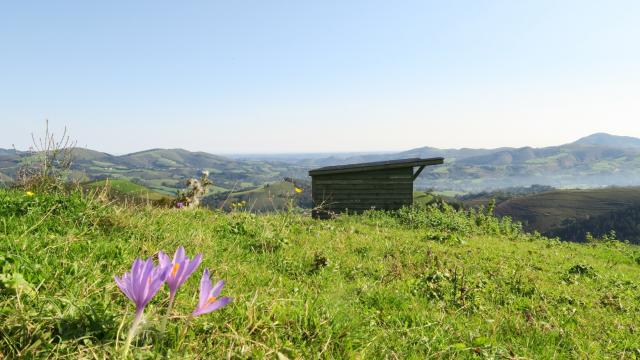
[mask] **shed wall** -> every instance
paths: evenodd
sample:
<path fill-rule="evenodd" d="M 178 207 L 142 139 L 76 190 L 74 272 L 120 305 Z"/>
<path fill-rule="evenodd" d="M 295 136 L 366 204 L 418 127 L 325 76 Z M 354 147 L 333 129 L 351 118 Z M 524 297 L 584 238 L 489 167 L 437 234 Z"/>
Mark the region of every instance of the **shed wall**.
<path fill-rule="evenodd" d="M 403 206 L 412 204 L 413 198 L 413 171 L 411 167 L 394 169 L 345 173 L 322 175 L 316 175 L 312 177 L 312 195 L 315 205 L 334 212 L 340 212 L 346 209 L 350 211 L 359 212 L 373 208 L 389 210 L 397 209 Z"/>

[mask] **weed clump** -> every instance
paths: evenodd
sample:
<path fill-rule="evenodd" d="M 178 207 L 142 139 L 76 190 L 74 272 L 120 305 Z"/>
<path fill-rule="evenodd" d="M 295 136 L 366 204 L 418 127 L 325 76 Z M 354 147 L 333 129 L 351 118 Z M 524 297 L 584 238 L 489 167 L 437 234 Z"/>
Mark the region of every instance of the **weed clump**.
<path fill-rule="evenodd" d="M 482 285 L 469 283 L 464 271 L 446 269 L 441 270 L 437 269 L 421 277 L 413 284 L 412 291 L 415 295 L 424 296 L 426 299 L 438 301 L 451 307 L 457 309 L 465 308 L 468 311 L 474 311 L 477 307 L 475 303 L 475 293 Z"/>
<path fill-rule="evenodd" d="M 47 119 L 45 122 L 45 134 L 37 139 L 32 133 L 32 146 L 29 151 L 29 156 L 23 161 L 22 165 L 17 174 L 17 187 L 23 189 L 41 193 L 45 192 L 64 191 L 69 188 L 69 184 L 74 148 L 77 142 L 71 141 L 67 133 L 66 127 L 61 137 L 56 138 L 53 132 L 49 131 L 49 124 Z"/>
<path fill-rule="evenodd" d="M 327 266 L 328 266 L 329 262 L 328 258 L 321 252 L 316 252 L 314 255 L 312 264 L 311 269 L 311 273 L 316 273 Z"/>
<path fill-rule="evenodd" d="M 585 242 L 591 244 L 596 244 L 600 243 L 607 244 L 614 244 L 620 242 L 617 240 L 617 236 L 616 231 L 612 230 L 607 233 L 606 233 L 599 237 L 594 236 L 591 232 L 587 232 L 585 235 Z"/>
<path fill-rule="evenodd" d="M 570 275 L 577 275 L 584 276 L 592 278 L 596 277 L 597 275 L 594 269 L 591 265 L 585 264 L 577 264 L 568 269 L 567 273 Z"/>
<path fill-rule="evenodd" d="M 428 241 L 434 241 L 442 244 L 457 245 L 462 245 L 466 243 L 460 235 L 448 232 L 429 231 L 424 239 Z"/>
<path fill-rule="evenodd" d="M 198 208 L 203 198 L 207 192 L 207 188 L 214 183 L 209 178 L 209 171 L 202 171 L 200 179 L 192 178 L 187 179 L 186 184 L 186 188 L 178 191 L 175 201 L 176 207 L 181 208 L 185 207 L 188 208 Z"/>
<path fill-rule="evenodd" d="M 468 210 L 462 209 L 457 209 L 445 203 L 423 206 L 419 206 L 404 207 L 400 210 L 389 212 L 389 215 L 397 221 L 400 225 L 416 229 L 422 228 L 429 229 L 437 229 L 442 232 L 452 234 L 470 234 L 503 235 L 508 237 L 515 238 L 527 236 L 523 231 L 521 224 L 515 223 L 508 217 L 499 218 L 489 213 L 472 209 Z"/>

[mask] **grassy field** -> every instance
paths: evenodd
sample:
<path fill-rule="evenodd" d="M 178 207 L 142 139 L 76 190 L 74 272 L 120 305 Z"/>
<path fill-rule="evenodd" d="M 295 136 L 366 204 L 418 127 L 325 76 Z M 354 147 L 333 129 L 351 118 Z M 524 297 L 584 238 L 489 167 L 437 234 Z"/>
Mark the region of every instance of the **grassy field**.
<path fill-rule="evenodd" d="M 284 213 L 258 215 L 241 212 L 229 213 L 105 205 L 85 195 L 27 194 L 21 191 L 0 190 L 0 358 L 116 358 L 120 354 L 134 308 L 117 287 L 112 277 L 126 272 L 135 258 L 153 256 L 160 250 L 171 253 L 182 244 L 189 255 L 203 253 L 203 264 L 180 290 L 165 333 L 159 331 L 169 292 L 163 288 L 146 308 L 143 329 L 135 339 L 131 354 L 136 358 L 393 358 L 638 358 L 640 354 L 639 320 L 640 248 L 618 242 L 583 245 L 523 234 L 513 223 L 482 214 L 457 212 L 446 207 L 405 209 L 391 213 L 373 212 L 321 222 L 302 214 Z M 222 293 L 235 299 L 224 309 L 188 321 L 187 317 L 197 302 L 197 285 L 204 266 L 228 283 Z"/>
<path fill-rule="evenodd" d="M 142 185 L 140 185 L 125 179 L 110 179 L 108 180 L 99 180 L 86 183 L 85 186 L 91 189 L 107 188 L 109 190 L 121 195 L 129 195 L 141 198 L 147 198 L 150 200 L 160 200 L 168 197 L 167 195 L 156 192 Z"/>

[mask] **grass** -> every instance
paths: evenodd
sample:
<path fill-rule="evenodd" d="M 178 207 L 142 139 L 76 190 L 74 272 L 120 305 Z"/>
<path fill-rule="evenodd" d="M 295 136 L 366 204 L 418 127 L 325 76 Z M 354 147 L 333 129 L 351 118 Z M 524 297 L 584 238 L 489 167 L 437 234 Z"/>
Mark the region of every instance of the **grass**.
<path fill-rule="evenodd" d="M 0 190 L 0 358 L 118 358 L 134 308 L 116 286 L 112 276 L 126 272 L 136 257 L 154 256 L 158 250 L 172 251 L 184 244 L 189 255 L 204 253 L 203 265 L 179 292 L 166 334 L 159 334 L 159 325 L 167 304 L 167 289 L 162 289 L 145 311 L 145 323 L 131 350 L 135 358 L 463 358 L 632 358 L 640 356 L 639 320 L 640 248 L 619 242 L 586 245 L 567 243 L 522 233 L 517 225 L 480 213 L 457 212 L 447 207 L 431 207 L 343 216 L 331 221 L 318 221 L 302 214 L 286 213 L 258 215 L 241 212 L 184 211 L 146 207 L 127 208 L 104 204 L 84 195 L 35 194 L 32 198 L 19 190 Z M 186 318 L 197 302 L 196 289 L 203 266 L 211 269 L 215 278 L 228 281 L 222 294 L 234 297 L 234 302 L 221 310 L 195 319 L 184 333 Z"/>

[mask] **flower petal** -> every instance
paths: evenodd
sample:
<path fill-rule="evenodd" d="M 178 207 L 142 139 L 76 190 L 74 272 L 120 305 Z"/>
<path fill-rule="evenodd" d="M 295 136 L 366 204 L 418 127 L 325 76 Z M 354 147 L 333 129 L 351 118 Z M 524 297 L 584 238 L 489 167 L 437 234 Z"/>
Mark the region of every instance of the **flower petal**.
<path fill-rule="evenodd" d="M 211 294 L 210 296 L 218 297 L 219 296 L 221 291 L 225 284 L 224 280 L 221 280 L 216 283 L 216 284 L 211 290 Z"/>
<path fill-rule="evenodd" d="M 221 308 L 225 306 L 233 300 L 232 298 L 227 297 L 223 297 L 215 301 L 204 307 L 200 307 L 192 312 L 192 316 L 197 316 L 212 312 Z"/>
<path fill-rule="evenodd" d="M 135 303 L 137 310 L 143 309 L 146 305 L 157 292 L 163 284 L 169 267 L 158 266 L 154 266 L 153 259 L 150 257 L 144 261 L 140 259 L 136 259 L 132 264 L 131 271 L 126 273 L 121 277 L 115 276 L 114 278 L 118 286 L 125 295 Z"/>
<path fill-rule="evenodd" d="M 173 263 L 177 263 L 182 262 L 185 258 L 185 250 L 183 246 L 179 246 L 174 255 L 173 262 Z"/>
<path fill-rule="evenodd" d="M 208 268 L 205 268 L 200 282 L 199 304 L 198 307 L 199 308 L 203 307 L 206 303 L 207 301 L 212 288 Z"/>
<path fill-rule="evenodd" d="M 200 264 L 202 259 L 202 253 L 198 253 L 189 263 L 188 268 L 186 272 L 188 275 L 186 276 L 190 276 L 196 269 Z"/>
<path fill-rule="evenodd" d="M 130 299 L 133 300 L 129 291 L 126 280 L 126 277 L 123 276 L 123 279 L 121 279 L 117 276 L 114 276 L 115 281 L 120 290 Z"/>
<path fill-rule="evenodd" d="M 171 265 L 171 260 L 169 256 L 165 253 L 163 251 L 159 251 L 158 254 L 158 256 L 159 264 L 164 267 L 167 266 Z"/>

